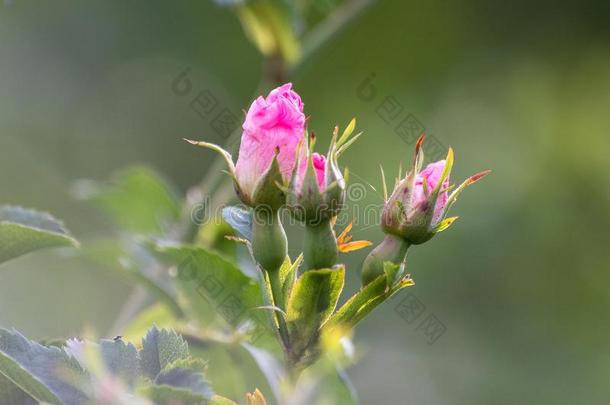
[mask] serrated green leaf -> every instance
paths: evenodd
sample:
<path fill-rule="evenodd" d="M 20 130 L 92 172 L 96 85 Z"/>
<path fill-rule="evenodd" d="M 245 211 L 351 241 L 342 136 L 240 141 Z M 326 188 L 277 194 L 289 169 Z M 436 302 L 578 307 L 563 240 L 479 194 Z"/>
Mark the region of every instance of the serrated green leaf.
<path fill-rule="evenodd" d="M 0 206 L 0 263 L 4 262 L 33 251 L 41 249 L 55 247 L 76 246 L 79 244 L 70 235 L 61 222 L 54 218 L 49 214 L 13 206 Z"/>
<path fill-rule="evenodd" d="M 78 196 L 84 199 L 93 201 L 112 219 L 119 228 L 137 233 L 154 234 L 160 233 L 179 218 L 181 210 L 177 195 L 163 178 L 149 167 L 131 167 L 117 173 L 110 183 L 105 183 L 90 181 L 81 181 L 76 184 L 75 191 Z"/>
<path fill-rule="evenodd" d="M 186 388 L 175 387 L 167 385 L 147 385 L 139 388 L 137 393 L 148 398 L 158 405 L 207 405 L 208 402 L 205 396 L 194 392 Z"/>
<path fill-rule="evenodd" d="M 331 333 L 337 330 L 345 330 L 350 329 L 354 326 L 379 305 L 399 291 L 404 288 L 414 285 L 413 279 L 402 277 L 401 272 L 395 273 L 396 269 L 386 267 L 384 262 L 384 270 L 387 273 L 378 277 L 352 296 L 328 321 L 323 328 L 323 333 Z M 387 274 L 395 278 L 394 282 L 390 285 L 387 278 Z"/>
<path fill-rule="evenodd" d="M 152 380 L 168 365 L 173 362 L 182 359 L 188 358 L 189 354 L 187 342 L 182 337 L 172 330 L 160 329 L 152 327 L 142 341 L 142 348 L 139 352 L 141 372 Z"/>
<path fill-rule="evenodd" d="M 334 269 L 310 270 L 304 273 L 298 278 L 288 301 L 287 310 L 287 324 L 291 339 L 291 344 L 297 353 L 305 350 L 319 337 L 319 328 L 330 316 L 335 308 L 344 285 L 345 269 L 342 265 Z"/>
<path fill-rule="evenodd" d="M 58 376 L 84 376 L 85 374 L 75 359 L 62 350 L 56 347 L 46 347 L 29 340 L 18 332 L 0 329 L 0 373 L 26 393 L 37 401 L 55 404 L 79 404 L 87 399 L 85 394 Z"/>
<path fill-rule="evenodd" d="M 134 345 L 130 343 L 126 343 L 120 340 L 102 340 L 99 345 L 101 356 L 109 372 L 121 379 L 129 385 L 133 385 L 139 375 L 140 367 L 140 361 L 138 352 Z"/>
<path fill-rule="evenodd" d="M 336 327 L 340 327 L 351 328 L 359 317 L 360 313 L 366 308 L 367 304 L 384 294 L 387 285 L 386 276 L 383 275 L 378 277 L 353 295 L 346 303 L 333 314 L 326 324 L 324 328 L 332 329 Z"/>
<path fill-rule="evenodd" d="M 211 386 L 205 378 L 203 373 L 199 371 L 180 367 L 166 369 L 160 372 L 155 379 L 155 385 L 165 385 L 189 390 L 192 393 L 198 395 L 207 400 L 212 399 L 213 393 Z"/>

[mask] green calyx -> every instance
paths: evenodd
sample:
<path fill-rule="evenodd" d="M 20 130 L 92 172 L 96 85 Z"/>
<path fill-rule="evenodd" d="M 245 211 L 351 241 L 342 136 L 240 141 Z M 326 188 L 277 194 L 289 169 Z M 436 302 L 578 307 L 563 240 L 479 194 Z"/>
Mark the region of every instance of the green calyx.
<path fill-rule="evenodd" d="M 384 263 L 388 262 L 400 265 L 405 259 L 407 251 L 410 245 L 407 241 L 400 237 L 391 234 L 387 234 L 384 239 L 366 258 L 362 267 L 362 281 L 363 287 L 377 278 L 385 274 L 384 269 Z"/>

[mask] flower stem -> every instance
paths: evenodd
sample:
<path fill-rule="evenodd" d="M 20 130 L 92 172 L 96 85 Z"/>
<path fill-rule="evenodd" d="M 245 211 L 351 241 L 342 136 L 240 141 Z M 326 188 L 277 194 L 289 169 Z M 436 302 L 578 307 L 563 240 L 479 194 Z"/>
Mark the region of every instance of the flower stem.
<path fill-rule="evenodd" d="M 395 235 L 387 234 L 384 239 L 365 259 L 362 268 L 362 281 L 363 285 L 366 285 L 374 280 L 378 277 L 384 274 L 383 262 L 391 262 L 397 264 L 401 264 L 404 260 L 410 244 L 403 239 Z"/>
<path fill-rule="evenodd" d="M 282 283 L 280 276 L 280 269 L 287 255 L 287 240 L 285 232 L 280 220 L 278 210 L 273 210 L 266 206 L 255 208 L 252 227 L 252 250 L 254 258 L 266 273 L 273 301 L 273 305 L 285 311 Z M 275 318 L 277 322 L 281 338 L 286 348 L 288 344 L 288 332 L 285 320 L 281 313 L 274 312 Z"/>
<path fill-rule="evenodd" d="M 279 211 L 270 209 L 266 207 L 255 208 L 252 227 L 252 246 L 254 258 L 264 269 L 271 273 L 277 273 L 286 258 L 287 252 L 287 240 L 285 232 L 279 218 Z"/>
<path fill-rule="evenodd" d="M 316 224 L 308 224 L 305 228 L 304 257 L 305 270 L 330 268 L 336 263 L 338 255 L 336 237 L 330 220 L 324 220 Z"/>

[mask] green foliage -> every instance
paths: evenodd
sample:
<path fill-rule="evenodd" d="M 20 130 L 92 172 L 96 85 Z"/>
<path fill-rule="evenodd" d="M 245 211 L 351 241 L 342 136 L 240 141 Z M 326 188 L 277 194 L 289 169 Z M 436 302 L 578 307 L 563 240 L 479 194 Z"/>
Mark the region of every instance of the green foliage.
<path fill-rule="evenodd" d="M 153 328 L 147 334 L 142 342 L 142 347 L 140 354 L 141 371 L 150 378 L 154 378 L 171 363 L 184 358 L 188 357 L 188 346 L 184 339 L 171 330 Z"/>
<path fill-rule="evenodd" d="M 215 313 L 214 308 L 218 308 L 221 317 L 230 324 L 235 325 L 245 317 L 253 316 L 253 309 L 263 305 L 260 288 L 258 283 L 244 274 L 236 265 L 219 255 L 202 248 L 183 245 L 158 245 L 157 250 L 165 260 L 177 265 L 176 285 L 185 298 L 185 304 L 198 320 L 209 320 Z"/>
<path fill-rule="evenodd" d="M 130 343 L 126 343 L 119 339 L 102 341 L 98 344 L 74 339 L 67 341 L 65 347 L 47 347 L 29 340 L 17 332 L 0 329 L 0 396 L 3 400 L 10 398 L 16 401 L 10 403 L 29 403 L 36 401 L 54 404 L 76 405 L 92 401 L 97 404 L 98 394 L 106 398 L 115 398 L 110 402 L 120 404 L 145 404 L 147 398 L 159 403 L 202 404 L 214 397 L 214 392 L 205 377 L 206 365 L 202 360 L 190 357 L 188 347 L 184 339 L 173 331 L 153 327 L 142 341 L 142 349 L 138 350 Z"/>
<path fill-rule="evenodd" d="M 171 224 L 177 220 L 180 214 L 180 203 L 175 193 L 166 181 L 151 169 L 146 167 L 130 167 L 116 174 L 113 180 L 109 183 L 102 183 L 88 180 L 78 182 L 75 188 L 76 194 L 81 198 L 93 201 L 111 218 L 120 229 L 131 232 L 149 234 L 159 234 Z"/>
<path fill-rule="evenodd" d="M 332 332 L 337 329 L 342 330 L 348 330 L 352 328 L 377 306 L 391 296 L 402 289 L 415 284 L 409 277 L 398 278 L 402 267 L 386 261 L 384 265 L 385 274 L 378 277 L 363 287 L 345 302 L 330 318 L 324 326 L 324 332 Z"/>
<path fill-rule="evenodd" d="M 12 387 L 5 383 L 0 387 L 4 390 L 8 390 L 8 394 L 2 392 L 0 396 L 9 395 L 15 395 L 14 391 L 17 387 L 33 399 L 37 401 L 55 404 L 77 404 L 82 402 L 86 397 L 84 393 L 61 378 L 60 374 L 75 376 L 83 376 L 84 372 L 74 358 L 70 357 L 67 353 L 56 347 L 46 347 L 29 340 L 18 332 L 0 329 L 0 373 L 14 384 Z"/>
<path fill-rule="evenodd" d="M 142 368 L 140 364 L 141 360 L 142 352 L 139 354 L 137 350 L 133 344 L 124 342 L 120 339 L 116 340 L 102 340 L 99 345 L 99 350 L 105 366 L 109 372 L 124 381 L 131 386 L 135 382 L 139 375 Z"/>
<path fill-rule="evenodd" d="M 64 227 L 62 223 L 48 214 L 24 208 L 12 206 L 0 206 L 0 264 L 6 261 L 36 250 L 54 247 L 77 246 L 78 244 Z"/>
<path fill-rule="evenodd" d="M 299 277 L 289 298 L 287 306 L 287 314 L 286 319 L 290 335 L 291 348 L 296 356 L 300 356 L 308 348 L 314 345 L 319 335 L 319 328 L 333 312 L 335 308 L 344 285 L 345 269 L 342 265 L 332 269 L 311 270 L 306 272 Z"/>

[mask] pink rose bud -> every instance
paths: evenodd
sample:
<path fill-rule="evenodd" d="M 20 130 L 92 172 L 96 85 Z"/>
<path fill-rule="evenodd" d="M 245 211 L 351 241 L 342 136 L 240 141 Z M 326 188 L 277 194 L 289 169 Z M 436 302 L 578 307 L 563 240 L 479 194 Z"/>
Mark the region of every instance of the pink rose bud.
<path fill-rule="evenodd" d="M 312 133 L 303 146 L 304 154 L 300 153 L 298 168 L 293 175 L 287 201 L 289 207 L 297 219 L 306 223 L 315 225 L 328 220 L 337 215 L 344 205 L 345 199 L 345 181 L 344 176 L 339 167 L 338 159 L 361 134 L 359 133 L 352 136 L 355 128 L 355 119 L 353 119 L 339 136 L 339 128 L 335 127 L 327 155 L 323 155 L 313 151 L 317 138 Z"/>
<path fill-rule="evenodd" d="M 266 270 L 272 272 L 277 271 L 285 259 L 287 251 L 287 243 L 286 236 L 279 217 L 279 208 L 287 202 L 285 192 L 295 170 L 298 146 L 302 144 L 305 127 L 305 117 L 303 113 L 303 104 L 299 95 L 291 89 L 293 84 L 287 83 L 271 91 L 267 97 L 258 97 L 251 105 L 245 119 L 237 163 L 234 165 L 232 155 L 217 145 L 205 142 L 187 140 L 189 143 L 211 149 L 221 154 L 227 164 L 239 198 L 247 205 L 254 208 L 251 240 L 253 254 L 258 263 Z"/>
<path fill-rule="evenodd" d="M 238 195 L 243 202 L 252 207 L 263 206 L 275 210 L 285 203 L 285 189 L 293 174 L 296 163 L 298 145 L 302 144 L 305 130 L 305 117 L 303 113 L 303 104 L 299 95 L 293 91 L 291 83 L 286 83 L 270 92 L 266 98 L 260 96 L 251 105 L 245 118 L 237 163 L 234 164 L 231 154 L 218 145 L 201 141 L 185 140 L 191 144 L 211 149 L 221 154 L 227 164 Z"/>
<path fill-rule="evenodd" d="M 288 83 L 271 91 L 267 98 L 259 97 L 251 105 L 244 122 L 238 158 L 235 168 L 235 175 L 241 199 L 247 204 L 253 205 L 257 203 L 255 196 L 257 190 L 262 184 L 276 157 L 282 182 L 287 183 L 290 179 L 295 166 L 297 147 L 303 139 L 305 124 L 305 117 L 303 113 L 303 104 L 298 94 L 291 90 L 292 84 Z"/>
<path fill-rule="evenodd" d="M 383 267 L 384 262 L 389 261 L 399 265 L 403 260 L 409 246 L 423 243 L 429 240 L 437 233 L 447 229 L 458 217 L 446 217 L 450 208 L 464 188 L 470 185 L 487 175 L 491 171 L 485 171 L 470 177 L 449 194 L 450 182 L 450 175 L 453 163 L 453 151 L 450 147 L 446 159 L 431 163 L 421 170 L 423 159 L 423 151 L 422 147 L 424 136 L 422 135 L 416 145 L 415 159 L 412 168 L 403 179 L 397 179 L 396 187 L 385 203 L 382 215 L 382 228 L 386 235 L 384 241 L 371 252 L 364 262 L 362 278 L 364 284 L 368 284 L 376 278 L 384 274 Z"/>
<path fill-rule="evenodd" d="M 438 183 L 441 177 L 446 164 L 446 160 L 442 160 L 428 164 L 416 177 L 413 195 L 412 197 L 414 206 L 426 207 L 431 193 Z M 431 225 L 434 226 L 439 222 L 442 217 L 447 201 L 448 196 L 447 189 L 449 185 L 449 179 L 448 175 L 442 186 L 434 207 Z M 424 189 L 424 182 L 426 185 L 426 189 Z"/>

